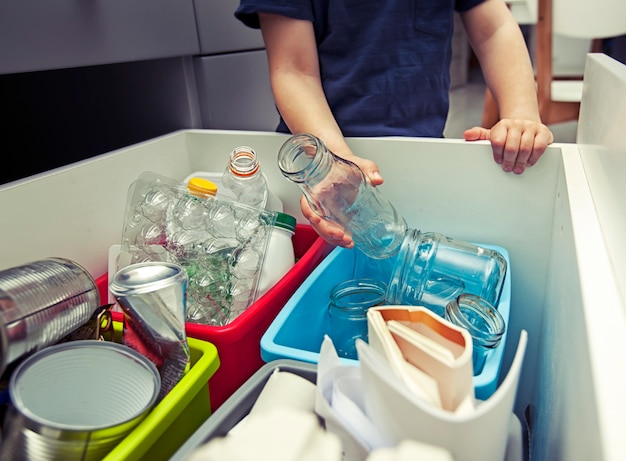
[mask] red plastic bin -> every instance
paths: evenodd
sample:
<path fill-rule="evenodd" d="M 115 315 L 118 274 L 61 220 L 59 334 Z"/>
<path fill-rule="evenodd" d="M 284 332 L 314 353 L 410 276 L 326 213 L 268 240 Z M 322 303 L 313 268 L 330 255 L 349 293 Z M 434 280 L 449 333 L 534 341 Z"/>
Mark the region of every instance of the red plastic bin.
<path fill-rule="evenodd" d="M 261 357 L 260 342 L 261 338 L 276 316 L 301 284 L 318 264 L 329 254 L 333 247 L 318 236 L 314 229 L 309 225 L 297 224 L 293 238 L 294 250 L 297 261 L 290 271 L 259 299 L 229 324 L 219 327 L 190 323 L 186 323 L 186 332 L 189 337 L 211 342 L 217 347 L 220 363 L 220 367 L 209 382 L 209 391 L 212 411 L 216 410 L 225 401 L 259 369 L 265 364 Z M 97 280 L 102 299 L 108 299 L 108 276 L 106 273 Z"/>

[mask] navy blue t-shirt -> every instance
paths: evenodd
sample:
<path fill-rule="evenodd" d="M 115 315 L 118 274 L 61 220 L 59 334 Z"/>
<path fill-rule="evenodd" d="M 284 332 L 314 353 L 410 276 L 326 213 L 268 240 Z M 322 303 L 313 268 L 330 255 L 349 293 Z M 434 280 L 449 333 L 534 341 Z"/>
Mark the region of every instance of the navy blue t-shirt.
<path fill-rule="evenodd" d="M 485 0 L 242 0 L 234 15 L 249 27 L 259 28 L 258 12 L 270 13 L 312 21 L 317 42 L 323 88 L 332 111 L 345 136 L 397 136 L 442 137 L 449 106 L 451 39 L 453 28 L 453 10 L 463 12 Z M 276 131 L 288 133 L 288 129 L 282 119 Z"/>

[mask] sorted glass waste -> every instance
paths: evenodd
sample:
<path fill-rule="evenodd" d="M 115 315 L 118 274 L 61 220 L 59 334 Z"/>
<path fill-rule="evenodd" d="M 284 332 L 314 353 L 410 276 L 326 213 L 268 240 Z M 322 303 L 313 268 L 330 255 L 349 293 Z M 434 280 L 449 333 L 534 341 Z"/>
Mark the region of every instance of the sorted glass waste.
<path fill-rule="evenodd" d="M 258 284 L 272 230 L 276 219 L 276 212 L 248 206 L 227 198 L 208 194 L 202 197 L 190 193 L 186 186 L 176 180 L 146 171 L 132 185 L 128 194 L 118 269 L 130 264 L 146 261 L 159 261 L 177 263 L 185 269 L 189 277 L 186 320 L 191 322 L 217 326 L 226 325 L 244 311 L 256 299 Z"/>
<path fill-rule="evenodd" d="M 505 259 L 496 251 L 434 232 L 423 232 L 417 229 L 408 227 L 406 221 L 394 206 L 377 187 L 372 186 L 367 177 L 357 165 L 333 154 L 322 140 L 311 134 L 304 133 L 292 136 L 285 141 L 278 152 L 278 165 L 283 175 L 299 187 L 315 213 L 326 219 L 340 224 L 352 238 L 356 247 L 368 257 L 374 260 L 373 264 L 386 265 L 385 259 L 396 259 L 390 277 L 385 280 L 388 284 L 387 303 L 403 305 L 424 305 L 443 317 L 446 304 L 463 292 L 475 293 L 497 306 L 507 268 Z"/>
<path fill-rule="evenodd" d="M 498 305 L 507 271 L 507 261 L 499 251 L 461 240 L 456 239 L 434 232 L 422 232 L 416 229 L 408 229 L 391 273 L 387 293 L 387 302 L 391 304 L 424 306 L 443 317 L 448 303 L 463 293 L 470 293 L 481 297 L 494 306 Z"/>

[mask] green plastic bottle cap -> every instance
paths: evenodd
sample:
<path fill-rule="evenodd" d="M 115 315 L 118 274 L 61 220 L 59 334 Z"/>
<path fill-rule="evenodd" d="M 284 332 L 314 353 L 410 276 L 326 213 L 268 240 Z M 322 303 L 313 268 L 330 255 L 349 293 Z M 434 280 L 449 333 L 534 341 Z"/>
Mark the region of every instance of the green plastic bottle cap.
<path fill-rule="evenodd" d="M 277 216 L 274 226 L 280 228 L 287 230 L 291 232 L 295 232 L 296 224 L 296 218 L 290 215 L 281 212 L 277 212 Z"/>

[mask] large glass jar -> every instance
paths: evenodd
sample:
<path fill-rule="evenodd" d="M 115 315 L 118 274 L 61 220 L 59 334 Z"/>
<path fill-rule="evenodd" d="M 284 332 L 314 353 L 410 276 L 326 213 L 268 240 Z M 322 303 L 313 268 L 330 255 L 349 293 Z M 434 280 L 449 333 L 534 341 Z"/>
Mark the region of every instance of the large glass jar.
<path fill-rule="evenodd" d="M 411 229 L 407 232 L 391 273 L 387 295 L 388 304 L 409 305 L 423 305 L 443 317 L 446 305 L 462 293 L 469 293 L 479 296 L 497 307 L 507 269 L 506 259 L 497 251 L 467 242 L 447 237 L 436 232 L 422 232 L 416 229 Z"/>

